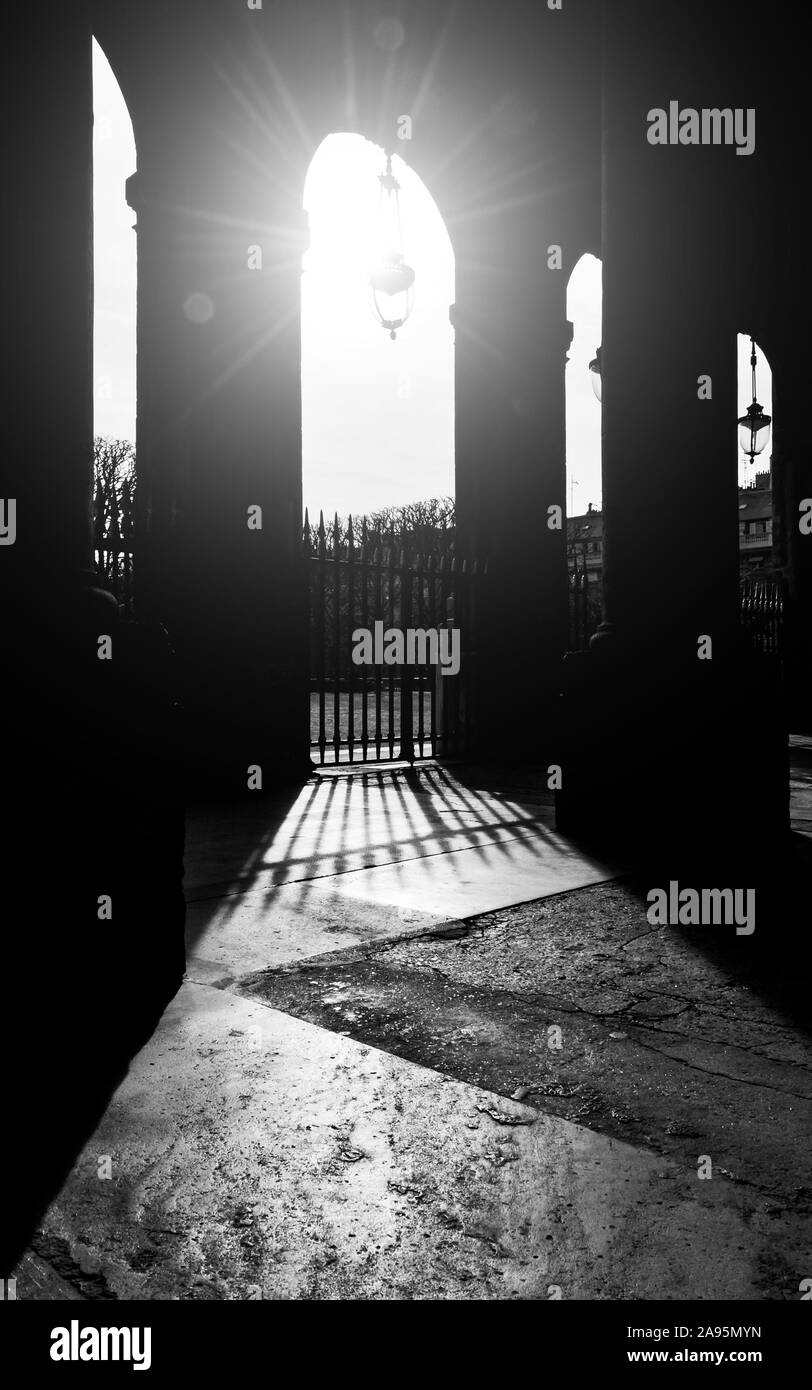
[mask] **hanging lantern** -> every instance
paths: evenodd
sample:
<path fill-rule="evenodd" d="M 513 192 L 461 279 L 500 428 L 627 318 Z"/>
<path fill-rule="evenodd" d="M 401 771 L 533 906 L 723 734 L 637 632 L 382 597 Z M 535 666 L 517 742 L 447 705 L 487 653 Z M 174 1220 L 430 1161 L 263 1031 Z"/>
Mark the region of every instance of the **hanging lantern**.
<path fill-rule="evenodd" d="M 762 452 L 768 441 L 770 433 L 771 417 L 764 412 L 756 397 L 756 352 L 754 339 L 751 338 L 751 355 L 750 359 L 752 379 L 752 401 L 746 412 L 738 420 L 740 441 L 743 452 L 748 455 L 752 466 L 754 458 Z"/>
<path fill-rule="evenodd" d="M 386 329 L 393 340 L 412 312 L 415 271 L 405 262 L 399 201 L 400 185 L 392 172 L 392 155 L 387 153 L 385 171 L 379 177 L 380 189 L 377 236 L 377 256 L 369 277 L 375 314 L 381 326 Z"/>
<path fill-rule="evenodd" d="M 602 398 L 602 377 L 601 354 L 601 348 L 600 345 L 597 349 L 595 357 L 588 363 L 592 388 L 598 401 L 601 402 Z"/>

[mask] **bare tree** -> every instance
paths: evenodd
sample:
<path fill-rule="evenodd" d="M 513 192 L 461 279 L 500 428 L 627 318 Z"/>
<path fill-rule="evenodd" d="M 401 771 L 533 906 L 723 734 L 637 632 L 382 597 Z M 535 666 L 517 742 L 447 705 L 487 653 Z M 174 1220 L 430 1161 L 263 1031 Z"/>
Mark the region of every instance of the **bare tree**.
<path fill-rule="evenodd" d="M 340 546 L 346 545 L 351 529 L 354 546 L 359 547 L 365 539 L 368 546 L 383 548 L 393 544 L 416 552 L 429 553 L 452 553 L 455 533 L 455 503 L 452 497 L 426 499 L 403 505 L 387 507 L 366 515 L 338 519 L 338 536 Z M 327 548 L 331 550 L 336 542 L 336 518 L 327 518 L 325 522 Z M 309 518 L 308 539 L 313 550 L 318 547 L 318 523 Z"/>
<path fill-rule="evenodd" d="M 132 568 L 132 549 L 135 477 L 135 449 L 130 441 L 99 436 L 94 439 L 94 492 L 93 543 L 98 569 L 106 584 L 116 596 L 127 602 Z"/>
<path fill-rule="evenodd" d="M 120 538 L 129 533 L 135 482 L 135 447 L 130 441 L 101 436 L 97 436 L 94 441 L 94 511 L 95 517 L 94 534 L 96 538 Z"/>

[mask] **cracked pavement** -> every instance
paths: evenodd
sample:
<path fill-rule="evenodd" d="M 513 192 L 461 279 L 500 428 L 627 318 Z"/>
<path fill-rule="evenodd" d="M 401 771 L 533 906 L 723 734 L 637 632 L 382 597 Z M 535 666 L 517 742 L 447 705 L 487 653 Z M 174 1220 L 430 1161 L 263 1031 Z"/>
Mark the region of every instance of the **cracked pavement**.
<path fill-rule="evenodd" d="M 710 1154 L 717 1168 L 757 1191 L 806 1209 L 812 1115 L 812 1062 L 807 1042 L 794 1023 L 758 993 L 759 956 L 740 939 L 719 940 L 720 929 L 646 928 L 645 905 L 630 885 L 614 882 L 487 915 L 450 929 L 261 974 L 242 982 L 242 992 L 311 1021 L 500 1094 L 514 1096 L 551 1113 L 695 1166 L 699 1154 Z M 710 953 L 707 931 L 718 933 Z"/>
<path fill-rule="evenodd" d="M 645 916 L 645 885 L 583 855 L 551 830 L 549 799 L 525 788 L 511 799 L 431 771 L 393 787 L 378 775 L 362 788 L 360 824 L 357 787 L 307 788 L 299 799 L 309 816 L 282 817 L 235 875 L 243 845 L 225 820 L 192 859 L 189 979 L 121 1081 L 17 1267 L 18 1297 L 41 1299 L 795 1299 L 812 1260 L 812 1099 L 803 933 L 795 910 L 761 918 L 753 938 L 716 928 L 651 927 Z M 405 857 L 399 814 L 420 853 Z M 809 783 L 800 779 L 804 830 Z"/>

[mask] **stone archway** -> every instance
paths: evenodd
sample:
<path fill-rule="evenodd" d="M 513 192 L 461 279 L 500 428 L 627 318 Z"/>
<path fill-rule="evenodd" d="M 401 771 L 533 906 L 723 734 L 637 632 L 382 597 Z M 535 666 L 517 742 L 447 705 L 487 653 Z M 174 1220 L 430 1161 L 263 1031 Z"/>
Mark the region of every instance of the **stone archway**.
<path fill-rule="evenodd" d="M 597 117 L 597 40 L 587 17 L 545 26 L 543 50 L 527 42 L 526 22 L 497 26 L 485 15 L 461 17 L 451 5 L 416 4 L 398 31 L 381 31 L 362 5 L 346 14 L 328 6 L 304 35 L 294 7 L 230 12 L 181 0 L 171 8 L 120 0 L 98 9 L 98 33 L 125 93 L 136 130 L 140 167 L 128 190 L 137 215 L 140 263 L 138 425 L 140 522 L 145 539 L 139 586 L 141 607 L 177 633 L 196 751 L 211 769 L 211 747 L 221 750 L 225 776 L 241 786 L 245 761 L 282 756 L 304 767 L 305 727 L 280 750 L 278 729 L 295 727 L 296 696 L 306 669 L 298 615 L 290 602 L 301 504 L 298 266 L 306 241 L 299 196 L 313 148 L 330 130 L 364 130 L 379 143 L 408 115 L 410 162 L 437 196 L 459 259 L 455 307 L 456 488 L 461 530 L 494 558 L 494 612 L 483 620 L 481 647 L 487 668 L 496 671 L 510 648 L 525 650 L 508 703 L 531 734 L 548 727 L 556 699 L 554 667 L 566 643 L 566 567 L 562 533 L 548 533 L 539 547 L 535 517 L 564 501 L 564 277 L 539 260 L 539 244 L 560 243 L 565 255 L 598 221 L 598 123 L 584 115 L 584 91 L 571 81 L 573 69 L 584 77 Z M 483 744 L 501 744 L 508 695 L 498 680 L 480 726 Z M 245 516 L 249 507 L 260 506 L 266 526 L 244 547 Z M 189 322 L 183 307 L 190 300 L 211 307 L 203 321 Z M 544 169 L 541 192 L 526 171 Z M 210 652 L 223 658 L 212 672 Z"/>

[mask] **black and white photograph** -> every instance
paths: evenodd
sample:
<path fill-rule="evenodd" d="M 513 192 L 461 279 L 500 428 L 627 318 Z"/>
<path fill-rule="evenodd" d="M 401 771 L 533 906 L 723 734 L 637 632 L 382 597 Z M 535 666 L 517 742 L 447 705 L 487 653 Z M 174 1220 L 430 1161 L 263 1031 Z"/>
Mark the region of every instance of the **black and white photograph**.
<path fill-rule="evenodd" d="M 810 105 L 803 6 L 724 0 L 7 0 L 0 23 L 2 159 L 0 549 L 4 1091 L 2 1213 L 3 1360 L 34 1376 L 203 1373 L 245 1367 L 300 1321 L 257 1304 L 310 1304 L 298 1346 L 327 1355 L 334 1303 L 543 1303 L 531 1332 L 571 1374 L 746 1363 L 777 1379 L 779 1359 L 802 1356 L 804 1315 L 784 1305 L 812 1300 L 812 475 L 805 203 Z M 430 1322 L 390 1328 L 405 1371 Z M 468 1354 L 515 1315 L 495 1313 L 469 1337 Z"/>

